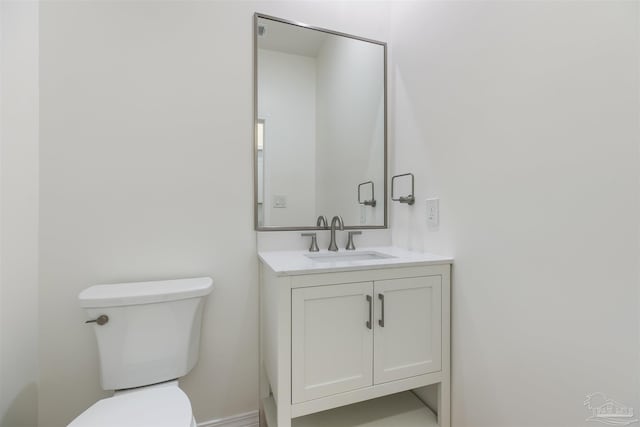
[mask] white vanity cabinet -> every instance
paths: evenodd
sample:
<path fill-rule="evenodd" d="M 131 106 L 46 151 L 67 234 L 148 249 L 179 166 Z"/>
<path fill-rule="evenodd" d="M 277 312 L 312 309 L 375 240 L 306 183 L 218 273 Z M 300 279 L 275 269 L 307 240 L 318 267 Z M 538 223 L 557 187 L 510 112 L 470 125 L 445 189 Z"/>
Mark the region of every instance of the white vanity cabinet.
<path fill-rule="evenodd" d="M 356 419 L 365 405 L 376 408 L 381 419 L 398 414 L 399 408 L 407 406 L 407 425 L 449 426 L 449 396 L 450 260 L 394 265 L 381 265 L 341 268 L 337 265 L 291 271 L 279 269 L 277 263 L 269 263 L 269 256 L 261 254 L 260 307 L 261 311 L 260 356 L 261 386 L 261 425 L 271 427 L 357 426 L 380 425 L 370 413 L 365 421 Z M 402 427 L 402 416 L 395 421 L 394 427 Z M 425 420 L 416 424 L 416 418 Z M 432 411 L 422 401 L 430 404 Z"/>

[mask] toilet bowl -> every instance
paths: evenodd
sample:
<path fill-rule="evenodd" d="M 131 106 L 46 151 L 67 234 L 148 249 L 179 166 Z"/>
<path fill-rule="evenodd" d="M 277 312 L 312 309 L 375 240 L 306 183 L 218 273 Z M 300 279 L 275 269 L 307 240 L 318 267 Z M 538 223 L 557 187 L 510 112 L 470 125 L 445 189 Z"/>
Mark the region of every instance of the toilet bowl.
<path fill-rule="evenodd" d="M 211 278 L 202 278 L 92 286 L 79 294 L 80 305 L 86 309 L 89 318 L 86 323 L 92 324 L 97 340 L 100 359 L 100 379 L 103 390 L 114 390 L 113 396 L 98 401 L 73 420 L 68 427 L 196 427 L 189 398 L 178 386 L 178 379 L 190 372 L 198 361 L 202 313 L 205 299 L 212 289 Z"/>
<path fill-rule="evenodd" d="M 70 427 L 197 427 L 192 412 L 191 404 L 187 396 L 178 386 L 177 380 L 168 383 L 115 393 L 113 397 L 102 399 L 97 402 L 86 410 L 69 424 Z"/>

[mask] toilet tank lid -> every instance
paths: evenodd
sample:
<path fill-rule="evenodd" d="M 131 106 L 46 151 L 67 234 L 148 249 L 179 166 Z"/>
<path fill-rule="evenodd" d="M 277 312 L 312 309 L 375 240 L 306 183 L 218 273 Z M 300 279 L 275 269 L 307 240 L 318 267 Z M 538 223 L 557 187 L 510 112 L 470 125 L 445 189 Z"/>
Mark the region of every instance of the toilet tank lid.
<path fill-rule="evenodd" d="M 155 303 L 200 297 L 208 295 L 213 287 L 211 278 L 206 277 L 192 278 L 169 280 L 112 284 L 94 285 L 82 291 L 78 296 L 81 307 L 86 308 L 112 307 Z"/>

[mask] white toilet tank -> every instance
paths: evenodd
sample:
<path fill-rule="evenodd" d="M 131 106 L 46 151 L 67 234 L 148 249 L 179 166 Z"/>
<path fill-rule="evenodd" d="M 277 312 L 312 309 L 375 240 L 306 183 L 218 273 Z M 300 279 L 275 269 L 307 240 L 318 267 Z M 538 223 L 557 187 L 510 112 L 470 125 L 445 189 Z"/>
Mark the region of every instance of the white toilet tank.
<path fill-rule="evenodd" d="M 206 277 L 161 281 L 113 284 L 92 286 L 79 294 L 80 305 L 86 309 L 90 321 L 107 315 L 108 319 L 104 324 L 105 317 L 93 323 L 98 345 L 102 388 L 106 390 L 116 390 L 144 386 L 183 377 L 192 369 L 198 360 L 202 314 L 205 299 L 212 289 L 212 280 Z"/>

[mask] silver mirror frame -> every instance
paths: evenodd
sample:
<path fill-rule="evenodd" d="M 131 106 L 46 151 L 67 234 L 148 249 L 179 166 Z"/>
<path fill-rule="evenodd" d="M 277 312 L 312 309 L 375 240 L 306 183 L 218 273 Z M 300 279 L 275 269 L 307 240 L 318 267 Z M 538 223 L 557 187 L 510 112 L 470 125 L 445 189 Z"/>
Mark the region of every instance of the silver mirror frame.
<path fill-rule="evenodd" d="M 384 225 L 359 225 L 349 226 L 345 225 L 344 229 L 384 229 L 388 228 L 388 132 L 388 111 L 387 103 L 388 99 L 387 86 L 387 43 L 327 29 L 313 26 L 256 12 L 254 13 L 253 28 L 253 59 L 254 77 L 253 86 L 254 106 L 253 151 L 254 197 L 254 230 L 259 231 L 290 231 L 327 229 L 326 227 L 312 226 L 258 226 L 258 152 L 257 148 L 258 108 L 258 36 L 257 31 L 258 19 L 262 18 L 291 25 L 310 29 L 379 45 L 383 47 L 384 59 L 384 178 Z M 324 213 L 330 217 L 341 213 Z"/>

